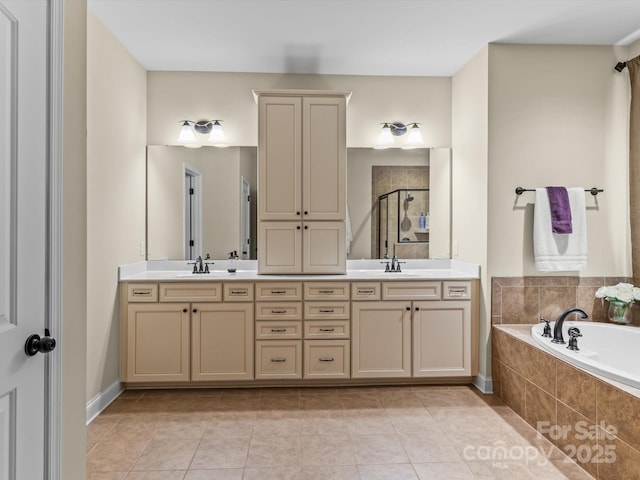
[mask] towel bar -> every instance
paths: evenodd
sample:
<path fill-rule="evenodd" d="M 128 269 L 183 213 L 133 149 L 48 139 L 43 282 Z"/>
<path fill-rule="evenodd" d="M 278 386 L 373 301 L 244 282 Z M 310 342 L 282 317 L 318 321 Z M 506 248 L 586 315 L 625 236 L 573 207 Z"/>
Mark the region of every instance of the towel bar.
<path fill-rule="evenodd" d="M 525 192 L 530 191 L 535 191 L 535 189 L 519 187 L 516 187 L 515 190 L 516 195 L 520 195 Z M 604 190 L 603 189 L 599 189 L 595 187 L 593 187 L 589 189 L 585 189 L 585 192 L 588 192 L 595 196 L 599 193 L 604 192 Z"/>

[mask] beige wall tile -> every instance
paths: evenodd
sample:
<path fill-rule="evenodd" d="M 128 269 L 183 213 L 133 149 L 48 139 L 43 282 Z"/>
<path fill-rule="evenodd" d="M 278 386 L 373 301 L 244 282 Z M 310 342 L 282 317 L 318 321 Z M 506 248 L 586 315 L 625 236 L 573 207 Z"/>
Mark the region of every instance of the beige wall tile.
<path fill-rule="evenodd" d="M 628 444 L 633 445 L 640 446 L 640 422 L 638 417 L 640 410 L 640 399 L 636 398 L 597 379 L 596 383 L 597 409 L 596 420 L 601 427 L 603 421 L 606 427 L 611 426 L 617 428 L 617 437 Z"/>
<path fill-rule="evenodd" d="M 557 391 L 558 399 L 587 418 L 592 422 L 596 422 L 596 378 L 579 370 L 562 361 L 557 361 Z"/>
<path fill-rule="evenodd" d="M 556 395 L 556 359 L 552 356 L 544 352 L 539 349 L 529 345 L 525 345 L 525 363 L 524 374 L 525 378 L 544 390 L 548 393 L 554 396 Z"/>

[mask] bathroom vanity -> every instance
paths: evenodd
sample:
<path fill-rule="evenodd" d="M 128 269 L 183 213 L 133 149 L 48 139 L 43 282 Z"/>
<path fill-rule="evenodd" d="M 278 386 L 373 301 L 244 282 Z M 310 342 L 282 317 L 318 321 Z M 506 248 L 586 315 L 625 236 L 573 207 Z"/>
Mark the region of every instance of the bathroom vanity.
<path fill-rule="evenodd" d="M 422 260 L 413 262 L 401 273 L 386 273 L 381 269 L 351 268 L 362 262 L 350 261 L 346 275 L 259 275 L 256 270 L 240 270 L 234 275 L 223 270 L 201 275 L 178 269 L 186 262 L 148 262 L 120 268 L 121 316 L 121 379 L 127 386 L 246 385 L 298 385 L 454 381 L 467 381 L 478 372 L 478 266 L 450 260 Z"/>

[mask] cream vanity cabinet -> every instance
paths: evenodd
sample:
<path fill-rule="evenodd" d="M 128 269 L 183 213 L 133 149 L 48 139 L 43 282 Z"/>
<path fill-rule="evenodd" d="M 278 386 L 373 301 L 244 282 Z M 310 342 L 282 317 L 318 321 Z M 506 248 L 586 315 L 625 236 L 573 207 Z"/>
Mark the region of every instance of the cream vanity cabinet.
<path fill-rule="evenodd" d="M 166 382 L 188 382 L 230 380 L 250 380 L 254 379 L 253 342 L 254 321 L 253 308 L 253 284 L 225 284 L 214 282 L 183 282 L 179 283 L 122 283 L 121 345 L 121 379 L 127 383 Z"/>
<path fill-rule="evenodd" d="M 302 282 L 256 282 L 255 288 L 256 294 L 256 338 L 255 342 L 256 358 L 256 379 L 266 380 L 271 379 L 302 379 L 302 329 L 303 307 Z"/>
<path fill-rule="evenodd" d="M 308 379 L 350 379 L 350 282 L 304 282 L 304 369 L 303 378 Z"/>
<path fill-rule="evenodd" d="M 399 281 L 401 282 L 382 282 L 382 301 L 353 302 L 352 374 L 354 378 L 435 377 L 449 377 L 470 376 L 476 374 L 477 365 L 471 363 L 474 357 L 473 337 L 477 335 L 471 313 L 475 307 L 472 301 L 472 281 Z"/>
<path fill-rule="evenodd" d="M 346 215 L 346 92 L 283 91 L 257 91 L 259 116 L 258 159 L 258 257 L 260 273 L 344 273 L 346 269 L 345 219 Z"/>

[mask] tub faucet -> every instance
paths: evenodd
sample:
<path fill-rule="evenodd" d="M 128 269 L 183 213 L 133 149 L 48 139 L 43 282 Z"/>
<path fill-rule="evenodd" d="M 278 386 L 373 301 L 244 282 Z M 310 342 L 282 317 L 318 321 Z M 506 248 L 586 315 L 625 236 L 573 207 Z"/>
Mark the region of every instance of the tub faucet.
<path fill-rule="evenodd" d="M 588 315 L 582 310 L 578 308 L 572 308 L 567 310 L 560 315 L 555 322 L 552 343 L 562 344 L 566 343 L 564 340 L 562 333 L 562 327 L 565 320 L 570 314 L 577 313 L 584 319 L 588 318 Z"/>

